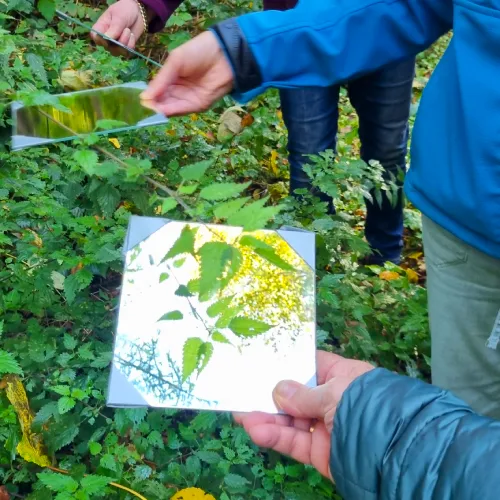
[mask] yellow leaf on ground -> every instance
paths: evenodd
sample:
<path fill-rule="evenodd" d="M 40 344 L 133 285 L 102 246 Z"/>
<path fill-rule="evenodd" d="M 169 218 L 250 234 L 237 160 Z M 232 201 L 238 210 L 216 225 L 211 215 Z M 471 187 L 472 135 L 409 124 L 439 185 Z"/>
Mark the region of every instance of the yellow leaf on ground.
<path fill-rule="evenodd" d="M 408 258 L 412 259 L 417 260 L 423 256 L 423 253 L 421 251 L 417 251 L 408 255 Z"/>
<path fill-rule="evenodd" d="M 91 78 L 92 72 L 89 70 L 84 71 L 80 70 L 67 69 L 62 71 L 58 80 L 58 83 L 64 87 L 71 90 L 81 90 L 88 89 L 91 85 Z"/>
<path fill-rule="evenodd" d="M 384 270 L 386 271 L 382 271 L 379 275 L 379 278 L 383 280 L 388 281 L 397 280 L 400 276 L 397 272 Z"/>
<path fill-rule="evenodd" d="M 179 491 L 171 497 L 171 500 L 216 500 L 212 495 L 207 493 L 203 490 L 199 488 L 194 487 L 190 487 Z"/>
<path fill-rule="evenodd" d="M 32 432 L 31 428 L 33 420 L 33 414 L 31 411 L 25 390 L 19 377 L 12 374 L 8 374 L 3 377 L 1 386 L 5 386 L 6 395 L 16 412 L 18 417 L 22 432 L 22 438 L 20 442 L 17 446 L 17 451 L 24 460 L 31 462 L 43 467 L 51 466 L 50 460 L 45 452 L 43 443 L 40 436 Z"/>
<path fill-rule="evenodd" d="M 109 142 L 116 148 L 118 149 L 121 148 L 120 142 L 119 142 L 117 138 L 108 138 Z"/>
<path fill-rule="evenodd" d="M 419 275 L 412 269 L 406 269 L 406 274 L 409 281 L 413 283 L 418 283 L 419 279 Z"/>

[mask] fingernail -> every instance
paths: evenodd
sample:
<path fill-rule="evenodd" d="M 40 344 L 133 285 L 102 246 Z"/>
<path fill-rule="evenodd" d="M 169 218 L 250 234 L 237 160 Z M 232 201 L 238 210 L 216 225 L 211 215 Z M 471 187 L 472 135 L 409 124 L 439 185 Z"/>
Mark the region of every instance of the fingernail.
<path fill-rule="evenodd" d="M 279 382 L 275 388 L 273 393 L 274 401 L 279 410 L 283 410 L 283 405 L 287 400 L 291 399 L 296 392 L 297 388 L 296 384 L 289 382 L 283 381 L 285 382 Z"/>

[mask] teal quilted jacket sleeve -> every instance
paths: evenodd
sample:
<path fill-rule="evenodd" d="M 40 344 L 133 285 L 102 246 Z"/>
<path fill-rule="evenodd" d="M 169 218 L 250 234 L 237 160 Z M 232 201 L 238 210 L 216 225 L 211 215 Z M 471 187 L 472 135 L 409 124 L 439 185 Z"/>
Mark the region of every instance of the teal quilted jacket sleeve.
<path fill-rule="evenodd" d="M 397 375 L 384 369 L 376 369 L 356 379 L 344 394 L 336 413 L 332 435 L 331 468 L 338 490 L 345 500 L 407 500 L 498 500 L 500 496 L 500 422 L 477 415 L 463 402 L 448 392 L 414 379 Z"/>

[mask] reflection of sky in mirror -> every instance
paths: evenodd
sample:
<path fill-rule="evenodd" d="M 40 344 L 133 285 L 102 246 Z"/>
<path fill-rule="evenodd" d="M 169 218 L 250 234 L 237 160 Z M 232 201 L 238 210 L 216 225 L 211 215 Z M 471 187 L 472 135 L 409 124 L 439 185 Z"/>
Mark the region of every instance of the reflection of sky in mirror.
<path fill-rule="evenodd" d="M 162 259 L 180 235 L 185 223 L 170 222 L 127 253 L 115 350 L 115 363 L 151 406 L 240 411 L 257 410 L 275 412 L 271 394 L 277 382 L 284 379 L 293 379 L 307 384 L 315 374 L 314 273 L 274 231 L 261 231 L 252 234 L 260 239 L 277 243 L 276 253 L 295 267 L 298 271 L 285 271 L 256 256 L 252 249 L 240 247 L 244 258 L 241 270 L 225 289 L 212 300 L 200 302 L 196 294 L 188 298 L 175 295 L 176 290 L 198 276 L 199 264 L 192 255 L 183 254 L 160 264 Z M 211 341 L 209 332 L 214 326 L 217 318 L 210 318 L 206 312 L 207 308 L 222 297 L 234 295 L 231 306 L 240 304 L 243 308 L 239 315 L 263 321 L 273 325 L 270 330 L 256 337 L 241 338 L 226 328 L 218 329 L 232 344 L 225 344 Z M 184 342 L 192 336 L 213 343 L 213 354 L 201 374 L 194 373 L 184 384 L 181 379 Z M 228 243 L 233 243 L 242 231 L 237 228 L 191 224 L 190 227 L 199 227 L 196 238 L 195 249 L 209 241 L 221 241 L 221 234 Z M 183 320 L 157 320 L 169 311 L 181 311 Z M 168 273 L 169 277 L 160 282 L 161 273 Z M 184 260 L 180 267 L 174 266 L 174 262 Z"/>

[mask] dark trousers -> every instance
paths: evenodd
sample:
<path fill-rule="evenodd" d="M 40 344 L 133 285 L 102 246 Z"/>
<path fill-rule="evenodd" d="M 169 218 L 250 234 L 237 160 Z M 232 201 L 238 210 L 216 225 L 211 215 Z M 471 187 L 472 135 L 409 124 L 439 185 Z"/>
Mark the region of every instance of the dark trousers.
<path fill-rule="evenodd" d="M 392 172 L 401 186 L 403 181 L 409 129 L 408 123 L 415 66 L 415 60 L 411 59 L 385 68 L 348 83 L 349 98 L 359 117 L 359 132 L 362 160 L 378 160 L 387 173 Z M 316 154 L 326 150 L 335 150 L 338 120 L 339 85 L 325 88 L 284 89 L 280 91 L 283 117 L 288 130 L 288 144 L 291 182 L 290 187 L 291 192 L 299 188 L 311 188 L 310 180 L 301 167 L 308 161 L 304 154 Z M 403 228 L 403 194 L 401 189 L 395 206 L 384 195 L 382 205 L 366 202 L 367 214 L 365 226 L 365 235 L 374 253 L 372 259 L 375 264 L 389 260 L 398 263 L 401 257 Z"/>

